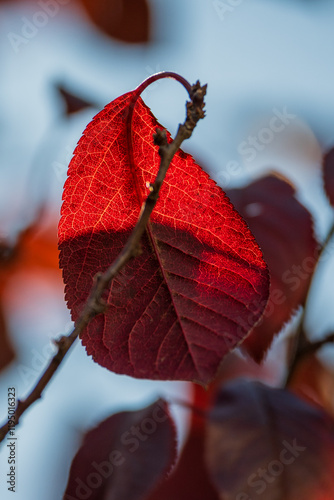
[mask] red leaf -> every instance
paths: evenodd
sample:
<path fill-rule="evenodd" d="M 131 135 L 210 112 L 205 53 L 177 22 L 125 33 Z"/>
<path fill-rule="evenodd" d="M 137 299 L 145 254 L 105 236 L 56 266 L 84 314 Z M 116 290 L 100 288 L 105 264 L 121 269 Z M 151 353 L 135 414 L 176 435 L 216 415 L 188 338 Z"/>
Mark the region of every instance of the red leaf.
<path fill-rule="evenodd" d="M 15 358 L 15 352 L 11 342 L 3 304 L 3 296 L 7 288 L 8 282 L 15 273 L 21 268 L 27 269 L 31 266 L 47 266 L 46 261 L 48 261 L 48 246 L 44 245 L 40 245 L 40 241 L 36 236 L 36 232 L 39 222 L 38 216 L 35 221 L 21 231 L 16 237 L 16 243 L 10 242 L 0 238 L 0 370 L 8 366 Z M 56 257 L 57 246 L 56 239 L 53 243 L 53 264 L 57 263 L 54 268 L 58 269 L 57 256 Z"/>
<path fill-rule="evenodd" d="M 212 484 L 207 471 L 206 465 L 204 462 L 204 432 L 202 427 L 192 426 L 190 433 L 185 444 L 180 458 L 175 469 L 169 477 L 162 483 L 157 488 L 146 500 L 219 500 L 219 496 Z"/>
<path fill-rule="evenodd" d="M 317 243 L 313 234 L 313 225 L 310 213 L 294 197 L 294 188 L 284 180 L 271 175 L 258 180 L 246 187 L 229 191 L 228 195 L 239 212 L 246 219 L 262 250 L 270 272 L 270 296 L 263 316 L 260 322 L 246 339 L 242 345 L 257 363 L 262 360 L 274 337 L 290 318 L 292 314 L 305 300 L 317 259 Z"/>
<path fill-rule="evenodd" d="M 309 405 L 287 391 L 280 389 L 273 389 L 256 382 L 235 381 L 221 389 L 211 413 L 207 431 L 207 461 L 214 483 L 218 489 L 223 500 L 249 500 L 255 498 L 262 500 L 330 500 L 334 498 L 334 420 L 322 411 Z"/>
<path fill-rule="evenodd" d="M 240 342 L 261 315 L 267 299 L 268 287 L 267 270 L 260 251 L 252 235 L 223 192 L 194 161 L 192 157 L 180 150 L 175 156 L 168 172 L 142 244 L 142 255 L 130 262 L 122 273 L 115 279 L 108 297 L 109 307 L 107 313 L 94 319 L 82 335 L 82 341 L 95 361 L 113 371 L 141 378 L 193 380 L 207 382 L 213 378 L 224 355 Z M 139 216 L 141 205 L 148 191 L 145 186 L 154 180 L 159 167 L 159 154 L 151 139 L 158 123 L 140 97 L 134 109 L 132 144 L 134 164 L 130 155 L 128 112 L 134 93 L 130 92 L 120 97 L 104 108 L 87 127 L 77 147 L 69 168 L 69 176 L 64 189 L 62 215 L 59 227 L 60 261 L 66 287 L 66 297 L 74 320 L 78 317 L 92 285 L 93 276 L 99 271 L 104 271 L 121 251 Z"/>
<path fill-rule="evenodd" d="M 147 0 L 90 0 L 81 0 L 93 22 L 101 29 L 110 36 L 129 43 L 144 43 L 149 41 L 150 35 L 150 12 Z"/>
<path fill-rule="evenodd" d="M 324 157 L 323 163 L 324 177 L 325 189 L 330 202 L 334 207 L 334 148 L 332 148 Z"/>
<path fill-rule="evenodd" d="M 175 427 L 169 414 L 167 405 L 164 401 L 160 400 L 142 410 L 118 413 L 108 418 L 86 434 L 84 441 L 72 463 L 64 500 L 74 500 L 86 498 L 90 500 L 135 500 L 143 499 L 169 471 L 176 459 L 176 438 Z"/>
<path fill-rule="evenodd" d="M 63 99 L 66 105 L 66 115 L 70 115 L 77 112 L 87 108 L 93 106 L 93 104 L 86 101 L 69 92 L 69 91 L 60 84 L 55 86 L 57 87 L 56 88 Z"/>

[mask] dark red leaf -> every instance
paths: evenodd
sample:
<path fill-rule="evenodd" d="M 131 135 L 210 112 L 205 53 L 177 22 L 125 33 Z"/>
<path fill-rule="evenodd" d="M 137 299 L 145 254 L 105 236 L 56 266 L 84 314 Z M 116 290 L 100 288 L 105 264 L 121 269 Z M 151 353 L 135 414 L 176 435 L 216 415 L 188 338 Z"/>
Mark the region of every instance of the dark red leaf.
<path fill-rule="evenodd" d="M 146 0 L 81 0 L 88 13 L 92 20 L 99 28 L 110 36 L 129 43 L 144 43 L 149 41 L 150 35 L 150 11 L 149 6 Z"/>
<path fill-rule="evenodd" d="M 118 413 L 108 418 L 86 434 L 84 441 L 72 463 L 64 500 L 80 500 L 86 498 L 90 500 L 137 500 L 145 498 L 170 470 L 176 459 L 176 436 L 174 424 L 169 414 L 167 405 L 163 400 L 159 400 L 153 404 L 142 410 Z"/>
<path fill-rule="evenodd" d="M 311 215 L 294 197 L 294 188 L 287 182 L 280 178 L 270 175 L 254 182 L 247 187 L 231 190 L 227 193 L 237 210 L 246 219 L 262 250 L 270 272 L 270 296 L 262 319 L 243 343 L 242 347 L 258 362 L 262 360 L 274 337 L 290 318 L 292 314 L 305 300 L 318 256 L 317 245 L 313 232 L 313 224 Z"/>
<path fill-rule="evenodd" d="M 266 500 L 332 500 L 334 496 L 334 420 L 324 412 L 304 402 L 286 390 L 269 388 L 257 382 L 234 381 L 220 390 L 210 416 L 207 432 L 207 447 L 206 451 L 207 463 L 214 482 L 223 500 L 249 500 L 253 499 Z"/>
<path fill-rule="evenodd" d="M 323 164 L 324 180 L 326 193 L 331 204 L 334 206 L 334 147 L 324 156 Z"/>
<path fill-rule="evenodd" d="M 168 172 L 142 244 L 142 254 L 130 262 L 125 269 L 114 281 L 108 297 L 109 308 L 106 314 L 96 317 L 82 335 L 82 341 L 95 361 L 113 371 L 141 378 L 193 380 L 207 382 L 213 378 L 224 355 L 241 341 L 261 315 L 266 303 L 268 291 L 267 269 L 254 238 L 223 192 L 194 161 L 192 157 L 180 150 L 175 156 Z M 134 164 L 130 155 L 128 112 L 133 96 L 132 92 L 120 97 L 111 103 L 88 125 L 71 161 L 63 197 L 62 215 L 59 227 L 60 261 L 66 287 L 66 296 L 74 321 L 78 316 L 91 288 L 94 275 L 106 269 L 121 251 L 139 216 L 141 205 L 148 192 L 147 183 L 153 182 L 157 173 L 160 158 L 151 138 L 158 123 L 140 97 L 134 109 L 132 146 L 134 157 Z"/>
<path fill-rule="evenodd" d="M 71 93 L 65 88 L 61 85 L 57 85 L 56 88 L 65 102 L 66 106 L 66 115 L 70 115 L 77 112 L 92 106 L 94 105 L 78 97 Z"/>
<path fill-rule="evenodd" d="M 157 488 L 146 500 L 219 500 L 219 496 L 212 484 L 204 460 L 204 431 L 203 427 L 193 425 L 186 442 L 183 448 L 182 453 L 175 469 L 169 477 L 162 483 Z"/>

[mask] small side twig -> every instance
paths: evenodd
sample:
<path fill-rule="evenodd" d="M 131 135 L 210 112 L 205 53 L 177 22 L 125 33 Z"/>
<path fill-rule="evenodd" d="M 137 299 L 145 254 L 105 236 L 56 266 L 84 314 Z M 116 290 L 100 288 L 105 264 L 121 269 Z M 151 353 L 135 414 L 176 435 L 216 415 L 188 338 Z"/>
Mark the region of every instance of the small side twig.
<path fill-rule="evenodd" d="M 318 341 L 311 342 L 304 337 L 303 342 L 299 344 L 298 350 L 289 369 L 287 380 L 285 385 L 288 386 L 293 377 L 297 367 L 304 358 L 313 353 L 315 353 L 323 347 L 323 346 L 334 343 L 334 333 L 330 333 L 322 339 Z"/>
<path fill-rule="evenodd" d="M 175 154 L 184 140 L 190 138 L 197 123 L 204 115 L 204 97 L 206 93 L 206 86 L 201 87 L 199 81 L 191 87 L 189 92 L 191 101 L 187 103 L 187 115 L 184 124 L 179 126 L 175 139 L 168 144 L 165 130 L 157 129 L 154 135 L 154 143 L 159 146 L 160 164 L 156 179 L 150 187 L 150 193 L 143 205 L 138 221 L 120 254 L 106 271 L 95 276 L 94 283 L 92 289 L 81 314 L 77 320 L 73 331 L 67 336 L 63 336 L 55 342 L 58 348 L 57 352 L 51 360 L 35 386 L 27 397 L 23 400 L 19 400 L 17 406 L 15 414 L 15 424 L 17 425 L 23 413 L 35 402 L 40 398 L 47 385 L 61 364 L 64 358 L 77 338 L 95 316 L 105 311 L 107 305 L 102 298 L 104 291 L 110 286 L 111 282 L 130 259 L 140 254 L 140 241 L 144 233 L 151 214 L 159 197 L 159 192 L 170 164 Z M 0 443 L 4 439 L 10 428 L 6 422 L 0 429 Z"/>
<path fill-rule="evenodd" d="M 303 349 L 300 350 L 300 356 L 304 356 L 310 354 L 310 353 L 314 353 L 321 349 L 324 346 L 329 344 L 334 343 L 334 333 L 331 333 L 327 335 L 322 339 L 318 341 L 312 342 L 307 342 Z"/>

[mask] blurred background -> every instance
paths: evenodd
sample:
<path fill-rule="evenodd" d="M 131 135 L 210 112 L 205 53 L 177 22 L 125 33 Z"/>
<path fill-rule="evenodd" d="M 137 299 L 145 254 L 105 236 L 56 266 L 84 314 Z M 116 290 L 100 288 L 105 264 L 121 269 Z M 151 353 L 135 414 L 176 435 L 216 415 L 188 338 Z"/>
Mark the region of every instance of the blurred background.
<path fill-rule="evenodd" d="M 333 55 L 334 51 L 334 3 L 329 0 L 168 0 L 72 0 L 0 1 L 0 344 L 0 400 L 1 420 L 6 418 L 7 388 L 15 386 L 19 398 L 28 393 L 54 350 L 51 340 L 71 329 L 70 317 L 64 302 L 62 277 L 58 267 L 57 230 L 63 185 L 73 150 L 86 125 L 103 106 L 118 96 L 134 88 L 150 74 L 164 70 L 177 72 L 192 82 L 208 83 L 207 115 L 184 146 L 224 189 L 240 186 L 267 170 L 279 170 L 297 186 L 299 198 L 314 215 L 316 236 L 322 241 L 333 219 L 333 214 L 323 193 L 320 168 L 323 152 L 334 145 Z M 27 411 L 17 431 L 17 500 L 61 500 L 71 461 L 78 447 L 83 432 L 115 411 L 143 406 L 159 396 L 191 398 L 190 384 L 143 381 L 115 375 L 92 362 L 79 342 L 70 353 L 40 401 Z M 184 116 L 186 93 L 179 84 L 171 80 L 160 80 L 146 90 L 142 96 L 160 122 L 174 134 Z M 330 255 L 318 282 L 308 326 L 316 338 L 334 325 L 331 295 L 334 263 Z M 274 384 L 281 377 L 279 339 L 256 375 Z M 6 484 L 7 449 L 0 450 L 0 499 L 12 498 Z M 270 141 L 262 132 L 275 116 L 279 116 L 284 127 Z M 179 409 L 175 411 L 181 438 L 187 425 L 187 412 Z M 329 348 L 323 355 L 324 361 L 332 367 L 333 352 Z M 261 143 L 251 144 L 253 136 L 263 138 Z"/>

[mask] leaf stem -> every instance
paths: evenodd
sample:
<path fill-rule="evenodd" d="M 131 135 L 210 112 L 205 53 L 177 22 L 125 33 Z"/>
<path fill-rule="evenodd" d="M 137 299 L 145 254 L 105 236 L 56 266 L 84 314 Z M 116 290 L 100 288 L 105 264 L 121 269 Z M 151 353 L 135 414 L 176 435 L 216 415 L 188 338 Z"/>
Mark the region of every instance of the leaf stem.
<path fill-rule="evenodd" d="M 163 72 L 159 72 L 152 75 L 146 79 L 136 88 L 134 92 L 139 96 L 148 86 L 160 79 L 167 78 L 172 78 L 176 80 L 184 86 L 188 93 L 191 98 L 191 92 L 192 86 L 187 80 L 177 73 L 173 72 L 161 71 Z"/>
<path fill-rule="evenodd" d="M 40 398 L 45 388 L 53 376 L 76 339 L 95 316 L 104 312 L 107 306 L 102 297 L 105 290 L 109 287 L 111 282 L 129 260 L 140 254 L 140 241 L 145 230 L 151 214 L 158 199 L 160 189 L 169 166 L 175 154 L 184 140 L 190 137 L 198 121 L 204 117 L 204 97 L 206 93 L 206 86 L 201 87 L 198 81 L 195 85 L 191 86 L 187 83 L 186 84 L 191 100 L 187 105 L 187 115 L 184 124 L 180 125 L 176 136 L 172 142 L 168 143 L 165 130 L 158 129 L 154 135 L 154 143 L 159 146 L 160 164 L 155 181 L 151 186 L 150 193 L 143 205 L 138 221 L 120 254 L 104 273 L 99 273 L 95 276 L 93 285 L 89 296 L 71 334 L 67 336 L 63 336 L 55 342 L 58 350 L 30 393 L 25 399 L 18 402 L 15 414 L 15 423 L 18 424 L 21 416 L 30 406 Z M 154 75 L 146 80 L 136 90 L 142 91 L 148 85 L 157 79 L 168 76 L 172 76 L 182 83 L 187 82 L 181 77 L 173 73 Z M 0 429 L 0 443 L 4 439 L 9 429 L 7 422 Z"/>

